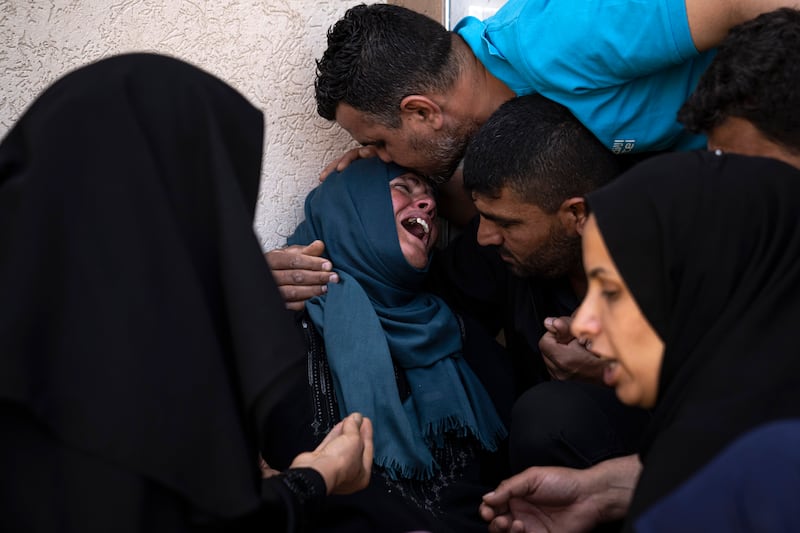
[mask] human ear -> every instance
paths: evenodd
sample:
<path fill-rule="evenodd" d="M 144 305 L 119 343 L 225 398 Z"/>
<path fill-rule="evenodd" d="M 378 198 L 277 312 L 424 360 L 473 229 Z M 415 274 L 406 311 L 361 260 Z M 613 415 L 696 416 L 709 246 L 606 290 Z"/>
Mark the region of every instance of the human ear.
<path fill-rule="evenodd" d="M 401 114 L 406 120 L 412 120 L 426 124 L 437 130 L 441 128 L 443 123 L 443 113 L 441 107 L 429 97 L 422 95 L 409 95 L 404 97 L 400 104 Z"/>
<path fill-rule="evenodd" d="M 565 200 L 561 205 L 559 209 L 559 215 L 565 228 L 569 231 L 573 231 L 582 237 L 585 224 L 588 217 L 587 212 L 586 204 L 583 197 L 573 197 Z"/>

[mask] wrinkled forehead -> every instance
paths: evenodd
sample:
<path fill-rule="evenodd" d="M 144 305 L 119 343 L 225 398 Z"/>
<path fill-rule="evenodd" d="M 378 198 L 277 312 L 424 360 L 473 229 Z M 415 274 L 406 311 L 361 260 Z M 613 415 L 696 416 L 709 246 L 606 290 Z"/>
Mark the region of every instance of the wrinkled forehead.
<path fill-rule="evenodd" d="M 389 184 L 401 183 L 405 182 L 419 184 L 424 187 L 425 187 L 426 193 L 433 197 L 437 194 L 437 189 L 436 184 L 430 179 L 420 174 L 406 169 L 403 173 L 390 180 Z"/>

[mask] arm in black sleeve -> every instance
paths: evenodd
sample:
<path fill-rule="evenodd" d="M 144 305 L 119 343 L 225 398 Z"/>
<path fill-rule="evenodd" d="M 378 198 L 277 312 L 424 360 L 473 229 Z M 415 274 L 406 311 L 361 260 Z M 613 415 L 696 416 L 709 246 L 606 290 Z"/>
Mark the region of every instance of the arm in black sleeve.
<path fill-rule="evenodd" d="M 504 318 L 508 312 L 507 299 L 508 270 L 505 264 L 494 249 L 480 246 L 477 241 L 477 233 L 479 218 L 475 217 L 453 241 L 443 250 L 438 250 L 432 261 L 428 281 L 430 291 L 442 297 L 455 312 L 473 318 L 492 336 L 496 335 L 504 326 Z"/>
<path fill-rule="evenodd" d="M 326 495 L 326 487 L 322 476 L 312 468 L 291 468 L 280 474 L 262 480 L 262 496 L 265 507 L 264 511 L 268 518 L 271 525 L 269 531 L 284 531 L 288 533 L 300 533 L 309 530 L 314 518 Z"/>

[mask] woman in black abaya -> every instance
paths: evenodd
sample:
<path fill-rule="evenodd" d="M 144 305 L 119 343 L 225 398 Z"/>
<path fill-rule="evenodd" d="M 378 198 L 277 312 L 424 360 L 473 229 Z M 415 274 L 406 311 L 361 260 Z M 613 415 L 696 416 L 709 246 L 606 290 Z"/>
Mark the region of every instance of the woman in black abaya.
<path fill-rule="evenodd" d="M 590 288 L 573 322 L 573 333 L 591 341 L 592 350 L 609 363 L 605 378 L 623 402 L 654 408 L 654 418 L 641 455 L 643 468 L 628 514 L 630 528 L 649 509 L 700 470 L 731 443 L 750 430 L 772 421 L 800 417 L 800 358 L 797 354 L 796 328 L 800 320 L 800 231 L 797 221 L 800 210 L 800 171 L 777 160 L 705 152 L 664 155 L 639 165 L 609 185 L 587 196 L 592 212 L 584 234 L 584 261 Z M 731 497 L 727 507 L 731 513 L 737 513 L 737 500 Z"/>
<path fill-rule="evenodd" d="M 251 227 L 260 175 L 263 115 L 226 84 L 182 62 L 159 56 L 137 54 L 108 59 L 71 73 L 50 87 L 29 109 L 0 145 L 0 422 L 3 436 L 0 440 L 0 520 L 8 531 L 296 531 L 326 491 L 346 493 L 365 486 L 371 463 L 371 423 L 357 415 L 350 416 L 315 453 L 299 455 L 288 472 L 261 482 L 257 461 L 260 422 L 285 392 L 282 376 L 305 363 L 305 352 L 279 297 Z"/>

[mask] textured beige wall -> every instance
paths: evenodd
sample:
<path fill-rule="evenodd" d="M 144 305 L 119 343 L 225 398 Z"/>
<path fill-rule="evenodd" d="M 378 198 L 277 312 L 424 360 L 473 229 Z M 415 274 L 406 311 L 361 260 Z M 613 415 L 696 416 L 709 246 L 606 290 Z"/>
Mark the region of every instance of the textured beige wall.
<path fill-rule="evenodd" d="M 281 244 L 302 216 L 302 199 L 315 184 L 323 165 L 352 144 L 348 136 L 316 115 L 313 92 L 314 60 L 324 51 L 326 30 L 357 0 L 0 0 L 0 136 L 4 135 L 36 95 L 59 76 L 80 65 L 107 55 L 130 51 L 154 51 L 172 55 L 198 65 L 233 85 L 265 114 L 266 133 L 261 191 L 255 227 L 266 250 Z"/>

